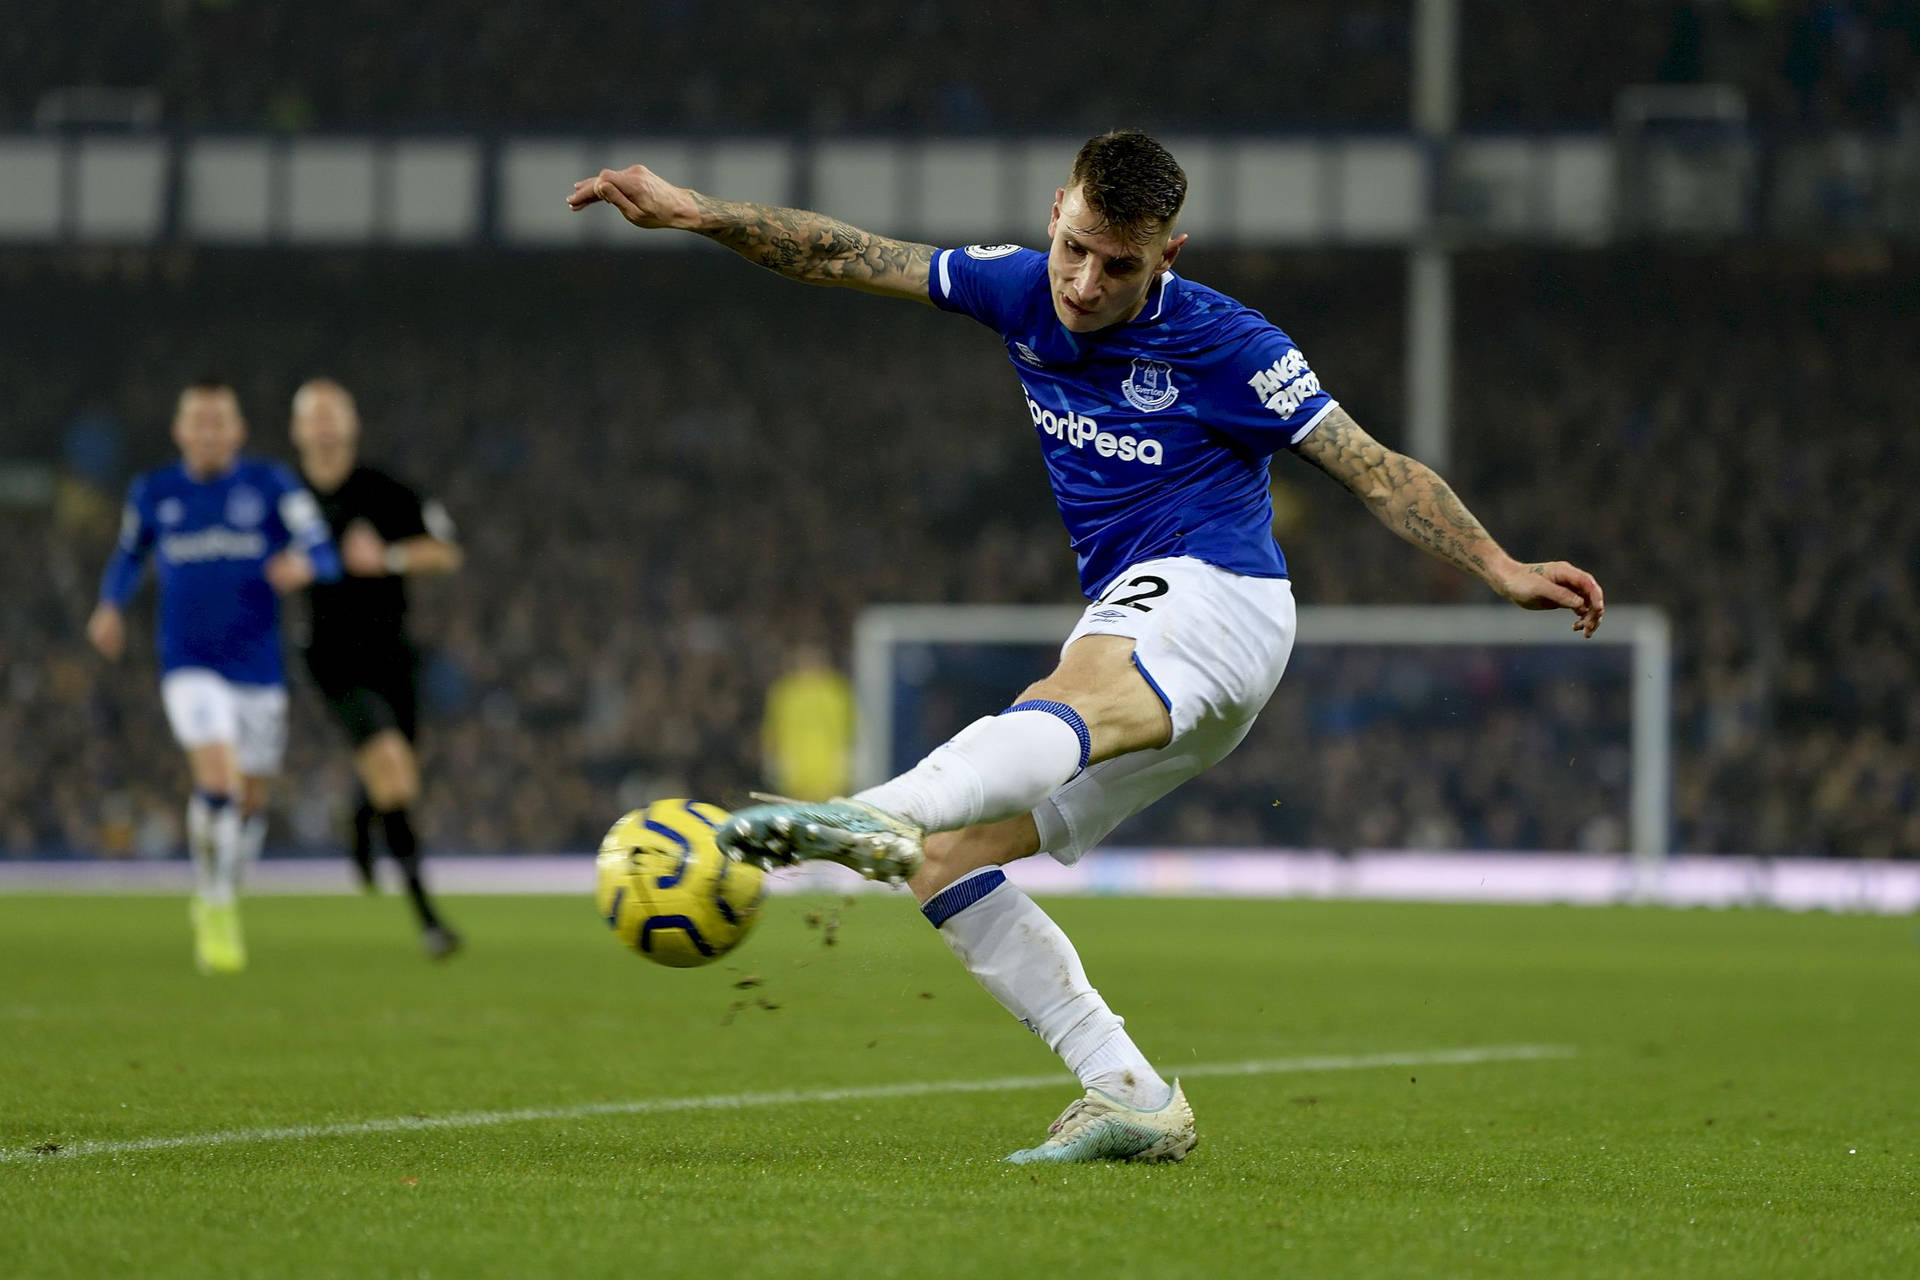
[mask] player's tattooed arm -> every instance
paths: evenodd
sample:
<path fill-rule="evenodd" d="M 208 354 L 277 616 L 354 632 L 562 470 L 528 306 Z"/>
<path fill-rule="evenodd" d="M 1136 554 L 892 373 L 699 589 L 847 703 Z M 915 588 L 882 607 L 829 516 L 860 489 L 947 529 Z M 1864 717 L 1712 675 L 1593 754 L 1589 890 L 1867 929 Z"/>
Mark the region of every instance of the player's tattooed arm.
<path fill-rule="evenodd" d="M 1389 528 L 1405 540 L 1481 580 L 1507 599 L 1530 609 L 1568 608 L 1575 612 L 1574 628 L 1590 636 L 1600 623 L 1605 603 L 1598 583 L 1588 573 L 1563 561 L 1522 564 L 1506 553 L 1437 473 L 1423 463 L 1381 445 L 1337 405 L 1295 449 L 1301 456 L 1353 492 Z"/>
<path fill-rule="evenodd" d="M 807 283 L 848 286 L 882 294 L 927 300 L 933 246 L 878 236 L 821 213 L 719 199 L 692 192 L 700 220 L 694 230 L 777 273 Z"/>
<path fill-rule="evenodd" d="M 620 170 L 607 170 L 576 183 L 567 204 L 577 211 L 597 202 L 611 204 L 631 223 L 642 228 L 675 228 L 696 232 L 779 274 L 808 283 L 847 286 L 885 295 L 930 301 L 928 286 L 933 247 L 878 236 L 822 214 L 788 208 L 721 200 L 672 184 L 642 164 Z"/>
<path fill-rule="evenodd" d="M 1296 449 L 1301 456 L 1348 488 L 1400 537 L 1467 572 L 1484 579 L 1510 559 L 1440 477 L 1423 463 L 1380 444 L 1337 405 Z"/>

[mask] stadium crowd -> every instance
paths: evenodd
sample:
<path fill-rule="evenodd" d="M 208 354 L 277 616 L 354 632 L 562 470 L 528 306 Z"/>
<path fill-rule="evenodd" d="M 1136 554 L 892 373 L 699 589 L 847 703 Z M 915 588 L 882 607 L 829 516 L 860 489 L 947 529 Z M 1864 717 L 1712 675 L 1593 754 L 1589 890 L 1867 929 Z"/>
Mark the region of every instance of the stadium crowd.
<path fill-rule="evenodd" d="M 686 790 L 736 803 L 758 781 L 760 696 L 795 647 L 816 640 L 843 654 L 862 603 L 1070 603 L 1071 560 L 996 342 L 961 319 L 793 286 L 707 256 L 528 259 L 201 256 L 167 261 L 0 259 L 0 305 L 39 322 L 0 353 L 0 456 L 15 459 L 0 490 L 0 848 L 154 854 L 176 846 L 180 764 L 160 714 L 148 644 L 118 669 L 91 658 L 79 636 L 131 468 L 169 458 L 164 422 L 180 383 L 213 369 L 236 381 L 259 451 L 286 458 L 286 400 L 302 377 L 330 371 L 358 391 L 370 453 L 441 497 L 463 527 L 468 572 L 417 591 L 418 632 L 428 647 L 425 839 L 453 851 L 583 848 L 635 798 Z M 1517 554 L 1568 557 L 1597 571 L 1614 603 L 1662 604 L 1676 625 L 1676 842 L 1694 850 L 1920 855 L 1920 515 L 1896 479 L 1920 473 L 1920 374 L 1896 318 L 1917 281 L 1913 262 L 1854 277 L 1789 259 L 1490 253 L 1461 262 L 1455 486 Z M 1626 697 L 1619 663 L 1545 672 L 1519 653 L 1420 678 L 1380 650 L 1337 656 L 1308 647 L 1247 747 L 1120 835 L 1185 842 L 1615 848 L 1624 842 Z M 1387 440 L 1400 419 L 1400 272 L 1391 255 L 1190 258 L 1190 273 L 1236 291 L 1291 330 L 1334 393 Z M 1306 465 L 1277 461 L 1277 523 L 1303 603 L 1482 602 L 1478 587 L 1405 547 Z M 302 693 L 274 844 L 333 847 L 352 787 L 332 722 Z"/>
<path fill-rule="evenodd" d="M 738 802 L 760 781 L 760 696 L 796 647 L 816 640 L 843 655 L 860 606 L 898 601 L 1072 602 L 1077 586 L 1012 379 L 991 336 L 951 316 L 789 285 L 707 254 L 525 259 L 204 256 L 0 260 L 0 306 L 37 324 L 1 350 L 0 458 L 0 784 L 0 850 L 156 854 L 176 847 L 180 764 L 160 712 L 144 622 L 126 664 L 101 664 L 79 639 L 128 473 L 169 457 L 164 424 L 180 384 L 210 370 L 235 381 L 259 451 L 285 457 L 287 397 L 303 377 L 328 371 L 355 389 L 367 421 L 367 453 L 442 498 L 460 523 L 469 569 L 416 591 L 416 630 L 427 646 L 424 838 L 441 850 L 588 848 L 625 804 L 676 791 Z M 1920 388 L 1898 316 L 1920 275 L 1911 261 L 1853 278 L 1786 257 L 1484 254 L 1461 260 L 1455 486 L 1517 554 L 1566 556 L 1595 570 L 1615 603 L 1660 604 L 1676 622 L 1676 847 L 1709 851 L 1920 855 L 1920 514 L 1898 479 L 1920 474 Z M 1238 754 L 1121 833 L 1131 839 L 1233 844 L 1618 848 L 1625 842 L 1625 681 L 1617 662 L 1554 670 L 1513 653 L 1415 677 L 1380 650 L 1334 655 L 1305 645 L 1260 729 Z M 1235 291 L 1293 332 L 1334 394 L 1390 441 L 1400 418 L 1399 260 L 1393 255 L 1189 257 L 1189 273 Z M 1277 522 L 1303 603 L 1482 601 L 1484 592 L 1394 539 L 1317 472 L 1284 459 L 1276 463 Z M 336 848 L 352 785 L 333 726 L 303 689 L 272 843 Z"/>
<path fill-rule="evenodd" d="M 86 85 L 152 89 L 166 121 L 191 125 L 342 129 L 439 126 L 524 128 L 965 131 L 986 129 L 1088 132 L 1124 120 L 1148 128 L 1258 129 L 1404 125 L 1408 116 L 1412 3 L 1374 0 L 1335 5 L 1299 0 L 1206 0 L 1173 14 L 1141 0 L 974 5 L 808 0 L 741 10 L 680 0 L 556 6 L 513 0 L 477 8 L 451 0 L 301 4 L 291 0 L 74 0 L 16 6 L 0 35 L 0 125 L 28 122 L 49 90 Z M 1779 122 L 1881 127 L 1913 121 L 1920 104 L 1920 12 L 1903 0 L 1633 0 L 1621 5 L 1562 6 L 1463 0 L 1461 113 L 1468 126 L 1585 127 L 1610 120 L 1618 85 L 1714 81 L 1740 87 L 1758 118 Z M 1092 29 L 1117 42 L 1091 76 L 1062 65 L 1062 40 L 1087 40 Z M 581 48 L 609 50 L 604 66 L 582 67 Z M 1118 54 L 1128 38 L 1139 42 L 1139 57 Z"/>

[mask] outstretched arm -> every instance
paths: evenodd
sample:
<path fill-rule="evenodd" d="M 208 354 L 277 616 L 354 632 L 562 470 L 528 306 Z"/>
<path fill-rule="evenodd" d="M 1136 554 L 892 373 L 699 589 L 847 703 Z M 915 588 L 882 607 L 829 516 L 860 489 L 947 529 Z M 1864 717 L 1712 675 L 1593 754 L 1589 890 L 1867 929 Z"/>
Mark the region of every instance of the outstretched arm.
<path fill-rule="evenodd" d="M 576 183 L 567 203 L 576 211 L 597 202 L 609 203 L 637 228 L 678 228 L 698 233 L 783 276 L 806 283 L 844 286 L 882 295 L 930 302 L 928 282 L 934 247 L 875 235 L 825 215 L 796 209 L 720 200 L 671 184 L 642 165 L 606 171 Z"/>
<path fill-rule="evenodd" d="M 1575 613 L 1574 629 L 1590 637 L 1601 623 L 1605 602 L 1599 584 L 1590 574 L 1564 561 L 1521 563 L 1506 553 L 1432 468 L 1380 444 L 1337 406 L 1295 449 L 1301 456 L 1348 488 L 1388 527 L 1405 540 L 1484 581 L 1499 594 L 1522 607 L 1532 609 L 1567 608 Z"/>

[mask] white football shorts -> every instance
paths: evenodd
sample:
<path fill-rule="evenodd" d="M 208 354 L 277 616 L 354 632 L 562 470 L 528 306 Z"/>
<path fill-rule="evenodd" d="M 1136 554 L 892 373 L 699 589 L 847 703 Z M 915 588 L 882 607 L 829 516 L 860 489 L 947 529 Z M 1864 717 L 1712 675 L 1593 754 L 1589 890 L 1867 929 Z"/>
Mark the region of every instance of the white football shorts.
<path fill-rule="evenodd" d="M 1187 556 L 1144 561 L 1128 569 L 1085 611 L 1061 649 L 1088 634 L 1122 635 L 1135 640 L 1134 664 L 1168 708 L 1173 730 L 1169 744 L 1093 764 L 1059 788 L 1033 812 L 1043 851 L 1065 865 L 1073 865 L 1125 820 L 1225 757 L 1244 739 L 1283 675 L 1296 635 L 1296 609 L 1289 580 L 1243 576 Z"/>
<path fill-rule="evenodd" d="M 284 685 L 252 685 L 232 683 L 213 670 L 201 668 L 180 668 L 164 674 L 160 685 L 169 725 L 178 743 L 186 750 L 223 742 L 234 745 L 237 767 L 244 777 L 265 777 L 279 774 L 285 753 L 288 729 L 288 693 Z"/>

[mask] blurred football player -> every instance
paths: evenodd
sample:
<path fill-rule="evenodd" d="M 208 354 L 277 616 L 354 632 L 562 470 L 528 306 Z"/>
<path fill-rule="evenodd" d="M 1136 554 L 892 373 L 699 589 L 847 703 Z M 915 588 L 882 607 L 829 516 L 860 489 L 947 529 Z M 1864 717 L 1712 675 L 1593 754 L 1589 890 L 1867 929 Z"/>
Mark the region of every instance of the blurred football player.
<path fill-rule="evenodd" d="M 125 650 L 124 607 L 139 586 L 147 559 L 154 559 L 159 593 L 157 634 L 163 703 L 172 732 L 186 754 L 194 787 L 187 809 L 188 845 L 197 876 L 191 907 L 196 962 L 203 972 L 238 972 L 247 962 L 236 901 L 242 868 L 258 855 L 265 833 L 266 784 L 280 769 L 286 743 L 288 703 L 280 637 L 279 596 L 340 574 L 340 562 L 312 497 L 283 465 L 242 457 L 246 428 L 233 389 L 219 381 L 200 381 L 180 393 L 171 429 L 182 460 L 136 477 L 127 495 L 119 541 L 106 569 L 86 635 L 102 656 L 116 661 Z"/>
<path fill-rule="evenodd" d="M 807 800 L 827 800 L 844 792 L 849 786 L 856 711 L 851 681 L 832 664 L 824 648 L 816 643 L 801 643 L 791 653 L 787 670 L 767 689 L 761 735 L 765 776 L 771 789 L 784 796 Z"/>
<path fill-rule="evenodd" d="M 417 840 L 408 812 L 419 796 L 420 774 L 416 752 L 418 656 L 406 629 L 406 577 L 453 573 L 464 561 L 453 524 L 442 507 L 392 476 L 357 461 L 361 425 L 353 397 L 339 383 L 323 378 L 305 382 L 293 398 L 291 431 L 304 481 L 315 495 L 341 555 L 346 575 L 310 586 L 311 632 L 306 654 L 309 669 L 352 746 L 362 794 L 354 817 L 352 859 L 364 886 L 374 887 L 373 828 L 377 824 L 402 875 L 427 955 L 438 960 L 451 955 L 462 945 L 459 936 L 444 923 L 426 891 Z"/>
<path fill-rule="evenodd" d="M 1328 395 L 1294 341 L 1256 312 L 1172 270 L 1189 237 L 1176 229 L 1188 182 L 1172 155 L 1146 134 L 1120 130 L 1087 141 L 1051 204 L 1044 253 L 1008 244 L 947 249 L 887 239 L 816 213 L 727 201 L 678 187 L 640 165 L 576 183 L 569 204 L 609 203 L 637 227 L 691 229 L 786 277 L 924 302 L 980 320 L 1002 338 L 1091 602 L 1064 643 L 1058 667 L 1000 714 L 975 721 L 905 774 L 843 801 L 767 803 L 739 811 L 720 837 L 734 854 L 769 865 L 823 857 L 879 879 L 907 880 L 950 947 L 986 989 L 1060 1055 L 1086 1088 L 1038 1145 L 1009 1157 L 1016 1162 L 1181 1159 L 1198 1141 L 1184 1092 L 1157 1073 L 1090 982 L 1065 933 L 1000 871 L 1003 865 L 1042 851 L 1071 865 L 1126 819 L 1227 755 L 1245 736 L 1282 675 L 1294 640 L 1295 608 L 1284 560 L 1271 532 L 1270 457 L 1291 450 L 1347 487 L 1396 533 L 1528 609 L 1572 609 L 1575 629 L 1590 635 L 1603 616 L 1601 588 L 1587 572 L 1562 561 L 1523 563 L 1506 554 L 1433 470 L 1376 442 Z"/>

